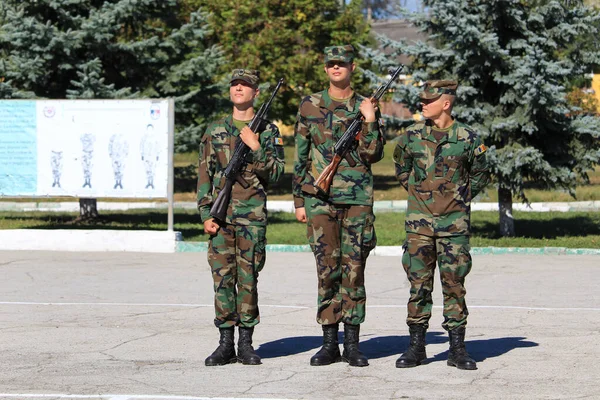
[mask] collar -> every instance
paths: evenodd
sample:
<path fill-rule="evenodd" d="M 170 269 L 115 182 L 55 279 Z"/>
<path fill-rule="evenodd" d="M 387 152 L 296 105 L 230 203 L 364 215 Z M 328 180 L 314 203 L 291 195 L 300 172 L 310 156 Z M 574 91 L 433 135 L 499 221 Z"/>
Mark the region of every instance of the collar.
<path fill-rule="evenodd" d="M 448 132 L 448 135 L 438 142 L 432 133 L 433 127 L 433 123 L 431 120 L 427 120 L 423 127 L 422 134 L 422 138 L 431 142 L 441 144 L 446 142 L 453 143 L 457 143 L 458 135 L 458 127 L 459 123 L 455 119 L 452 125 Z"/>
<path fill-rule="evenodd" d="M 224 121 L 224 122 L 227 132 L 231 133 L 232 135 L 236 137 L 240 135 L 240 131 L 235 126 L 233 123 L 233 114 L 228 114 Z"/>
<path fill-rule="evenodd" d="M 345 104 L 345 107 L 341 106 L 333 107 L 334 100 L 330 96 L 327 89 L 321 92 L 321 98 L 319 103 L 319 107 L 325 108 L 333 112 L 337 108 L 343 108 L 352 114 L 355 110 L 355 106 L 357 102 L 357 95 L 355 91 L 354 91 L 352 96 L 348 100 Z"/>

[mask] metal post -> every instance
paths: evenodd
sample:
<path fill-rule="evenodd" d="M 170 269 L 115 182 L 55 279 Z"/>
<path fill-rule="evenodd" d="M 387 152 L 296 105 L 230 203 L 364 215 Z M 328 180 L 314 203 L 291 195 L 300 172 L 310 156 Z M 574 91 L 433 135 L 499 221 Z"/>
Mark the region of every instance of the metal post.
<path fill-rule="evenodd" d="M 167 184 L 168 212 L 168 231 L 174 231 L 174 144 L 175 122 L 174 99 L 169 97 L 168 104 L 169 114 L 168 151 L 168 180 Z"/>

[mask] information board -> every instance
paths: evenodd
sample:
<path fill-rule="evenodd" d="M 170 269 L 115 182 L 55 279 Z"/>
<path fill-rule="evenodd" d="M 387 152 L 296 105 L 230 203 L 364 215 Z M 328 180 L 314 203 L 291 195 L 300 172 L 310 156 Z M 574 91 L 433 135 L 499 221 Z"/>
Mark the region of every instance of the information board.
<path fill-rule="evenodd" d="M 102 197 L 153 198 L 166 198 L 168 193 L 169 165 L 169 139 L 172 135 L 168 100 L 0 100 L 0 196 L 68 196 L 94 198 Z"/>

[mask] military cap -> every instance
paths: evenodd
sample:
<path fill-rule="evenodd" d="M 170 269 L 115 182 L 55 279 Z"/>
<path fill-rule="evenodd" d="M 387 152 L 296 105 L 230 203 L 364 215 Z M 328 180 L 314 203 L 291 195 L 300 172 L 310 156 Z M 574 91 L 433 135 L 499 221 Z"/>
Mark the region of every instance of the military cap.
<path fill-rule="evenodd" d="M 260 75 L 258 70 L 248 69 L 234 69 L 231 76 L 230 83 L 234 82 L 236 80 L 241 80 L 248 83 L 254 87 L 258 86 Z"/>
<path fill-rule="evenodd" d="M 438 98 L 443 94 L 456 95 L 456 91 L 458 84 L 455 80 L 431 80 L 427 81 L 423 90 L 420 94 L 420 98 L 428 100 L 434 100 Z"/>
<path fill-rule="evenodd" d="M 341 46 L 332 46 L 324 48 L 325 58 L 325 63 L 332 61 L 353 62 L 354 58 L 354 49 L 352 45 L 345 45 Z"/>

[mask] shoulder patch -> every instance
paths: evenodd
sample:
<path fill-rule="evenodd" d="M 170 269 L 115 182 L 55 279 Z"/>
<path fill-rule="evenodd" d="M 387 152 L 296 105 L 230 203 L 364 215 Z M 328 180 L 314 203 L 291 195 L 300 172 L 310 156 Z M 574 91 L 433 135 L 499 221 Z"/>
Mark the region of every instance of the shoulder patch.
<path fill-rule="evenodd" d="M 473 155 L 478 156 L 486 152 L 487 150 L 487 146 L 486 148 L 485 144 L 482 144 L 476 148 Z"/>
<path fill-rule="evenodd" d="M 283 139 L 280 137 L 277 137 L 273 138 L 273 141 L 275 145 L 279 146 L 283 146 L 284 142 L 283 144 Z"/>

